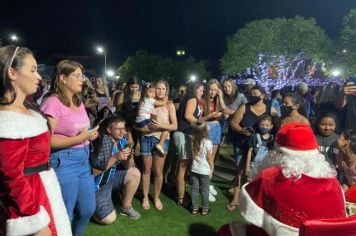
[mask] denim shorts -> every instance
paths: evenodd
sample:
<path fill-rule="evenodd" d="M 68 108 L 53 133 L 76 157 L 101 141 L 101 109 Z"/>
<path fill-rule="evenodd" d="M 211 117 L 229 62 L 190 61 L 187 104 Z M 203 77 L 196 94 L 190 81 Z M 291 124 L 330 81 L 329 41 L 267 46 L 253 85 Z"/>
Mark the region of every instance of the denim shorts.
<path fill-rule="evenodd" d="M 178 159 L 183 160 L 193 159 L 192 158 L 193 154 L 192 156 L 191 140 L 190 135 L 184 133 L 179 131 L 175 131 L 173 135 L 173 140 L 177 151 L 178 157 Z"/>
<path fill-rule="evenodd" d="M 209 128 L 209 133 L 208 131 L 209 138 L 212 142 L 213 145 L 217 145 L 221 144 L 221 135 L 222 131 L 221 126 L 219 122 L 207 122 L 207 124 Z"/>
<path fill-rule="evenodd" d="M 144 120 L 140 122 L 136 122 L 136 124 L 138 128 L 142 128 L 149 124 L 151 121 L 150 119 L 145 119 L 147 120 Z"/>
<path fill-rule="evenodd" d="M 112 199 L 112 194 L 117 194 L 123 192 L 124 188 L 124 182 L 127 172 L 127 170 L 120 170 L 115 173 L 115 175 L 111 182 L 107 183 L 100 188 L 100 189 L 96 191 L 95 196 L 96 194 L 96 205 L 95 216 L 100 220 L 102 220 L 110 214 L 115 209 L 114 206 Z"/>
<path fill-rule="evenodd" d="M 233 153 L 236 167 L 244 167 L 246 166 L 247 156 L 247 150 L 239 146 L 234 143 L 233 144 Z"/>
<path fill-rule="evenodd" d="M 163 156 L 155 149 L 155 145 L 159 143 L 159 139 L 157 137 L 153 136 L 143 136 L 141 137 L 141 141 L 140 150 L 141 156 L 145 157 L 150 156 L 156 155 L 157 156 Z M 169 141 L 167 138 L 164 142 L 163 148 L 165 153 L 168 153 L 169 145 Z"/>

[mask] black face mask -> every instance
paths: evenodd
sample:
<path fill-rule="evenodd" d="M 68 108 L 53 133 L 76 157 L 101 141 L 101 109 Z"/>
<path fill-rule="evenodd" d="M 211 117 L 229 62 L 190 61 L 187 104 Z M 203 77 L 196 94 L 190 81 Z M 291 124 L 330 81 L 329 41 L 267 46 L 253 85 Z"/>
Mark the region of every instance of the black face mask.
<path fill-rule="evenodd" d="M 258 103 L 261 99 L 259 96 L 254 96 L 250 95 L 248 98 L 249 103 L 252 105 L 254 105 Z"/>
<path fill-rule="evenodd" d="M 282 105 L 281 108 L 281 116 L 284 117 L 289 116 L 293 111 L 293 110 L 292 106 L 290 106 Z"/>

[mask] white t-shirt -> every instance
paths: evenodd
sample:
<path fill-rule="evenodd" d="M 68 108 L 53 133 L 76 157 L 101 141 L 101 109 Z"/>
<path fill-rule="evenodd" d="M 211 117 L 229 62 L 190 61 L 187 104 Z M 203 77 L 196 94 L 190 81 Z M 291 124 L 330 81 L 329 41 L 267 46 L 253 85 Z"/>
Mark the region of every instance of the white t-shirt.
<path fill-rule="evenodd" d="M 191 171 L 198 174 L 206 175 L 210 175 L 210 168 L 207 158 L 208 153 L 212 153 L 213 144 L 212 143 L 209 139 L 203 139 L 200 146 L 200 150 L 197 155 L 198 156 L 193 157 L 192 169 Z"/>
<path fill-rule="evenodd" d="M 136 118 L 136 122 L 139 123 L 145 120 L 150 119 L 150 117 L 154 108 L 154 103 L 156 100 L 152 98 L 144 98 L 144 99 L 141 103 L 139 107 L 139 109 L 138 114 Z"/>

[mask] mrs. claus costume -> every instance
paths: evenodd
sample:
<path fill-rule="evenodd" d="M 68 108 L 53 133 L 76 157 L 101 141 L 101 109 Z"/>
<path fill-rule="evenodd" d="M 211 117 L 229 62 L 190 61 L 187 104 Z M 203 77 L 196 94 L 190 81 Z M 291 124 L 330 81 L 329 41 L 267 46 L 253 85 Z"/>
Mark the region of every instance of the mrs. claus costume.
<path fill-rule="evenodd" d="M 292 235 L 297 236 L 299 233 L 299 228 L 302 222 L 313 219 L 330 219 L 346 217 L 343 193 L 339 183 L 335 177 L 337 172 L 328 164 L 323 155 L 318 152 L 318 146 L 312 131 L 307 125 L 294 123 L 283 126 L 276 135 L 276 146 L 275 151 L 270 152 L 262 162 L 257 164 L 256 174 L 251 182 L 244 185 L 241 190 L 239 197 L 239 209 L 247 224 L 235 222 L 225 226 L 219 231 L 220 235 L 246 235 L 257 236 L 261 235 L 286 236 Z"/>
<path fill-rule="evenodd" d="M 11 111 L 0 111 L 0 235 L 30 235 L 36 233 L 47 226 L 51 229 L 52 235 L 71 236 L 71 229 L 70 224 L 62 198 L 60 188 L 54 171 L 48 167 L 48 162 L 50 151 L 50 133 L 47 126 L 47 121 L 37 112 L 31 111 L 32 115 L 28 115 Z"/>

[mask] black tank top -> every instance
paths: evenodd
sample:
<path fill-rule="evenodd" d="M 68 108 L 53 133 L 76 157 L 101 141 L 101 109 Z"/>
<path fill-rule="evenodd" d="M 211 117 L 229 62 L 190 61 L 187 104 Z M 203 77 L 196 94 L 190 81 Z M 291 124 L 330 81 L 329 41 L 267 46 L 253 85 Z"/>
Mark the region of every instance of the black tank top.
<path fill-rule="evenodd" d="M 248 127 L 252 127 L 256 132 L 258 129 L 258 122 L 260 117 L 266 114 L 271 115 L 271 106 L 266 104 L 266 111 L 260 115 L 258 116 L 254 113 L 251 110 L 251 105 L 246 103 L 245 108 L 245 112 L 241 121 L 239 125 L 243 128 Z M 247 142 L 250 137 L 247 137 L 239 133 L 235 132 L 231 130 L 232 132 L 232 137 L 238 146 L 243 147 L 245 147 Z"/>
<path fill-rule="evenodd" d="M 193 99 L 191 98 L 187 98 L 183 99 L 179 106 L 179 108 L 177 114 L 178 123 L 178 127 L 177 131 L 178 131 L 182 132 L 186 134 L 190 134 L 192 133 L 191 126 L 190 122 L 187 121 L 184 116 L 188 100 Z M 194 99 L 196 99 L 196 107 L 193 115 L 197 120 L 199 117 L 201 112 L 199 106 L 198 101 L 195 97 Z"/>

